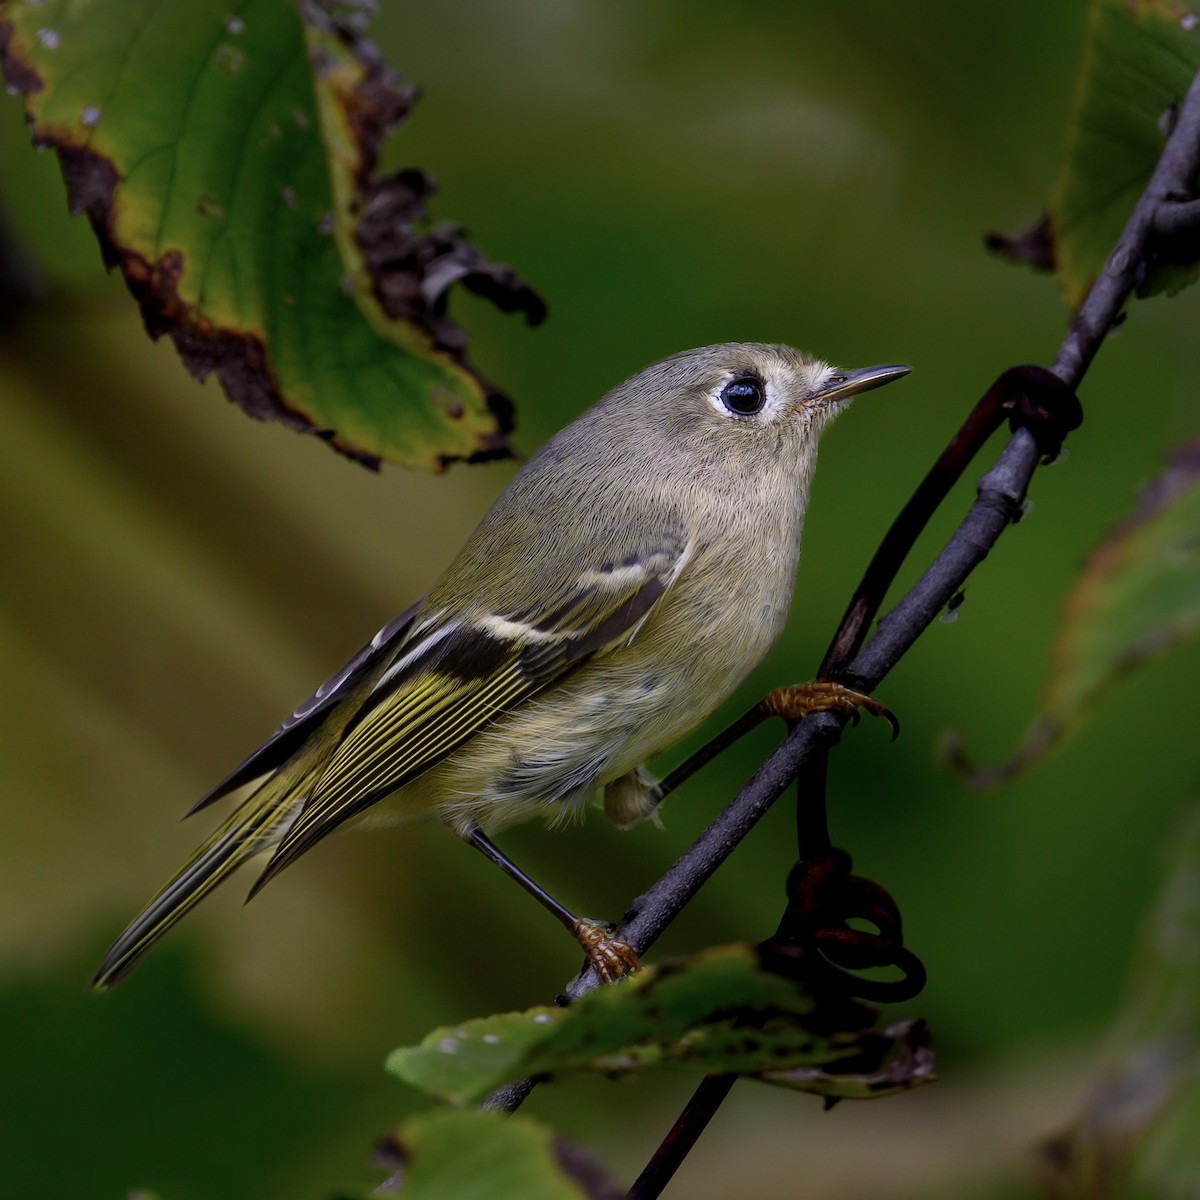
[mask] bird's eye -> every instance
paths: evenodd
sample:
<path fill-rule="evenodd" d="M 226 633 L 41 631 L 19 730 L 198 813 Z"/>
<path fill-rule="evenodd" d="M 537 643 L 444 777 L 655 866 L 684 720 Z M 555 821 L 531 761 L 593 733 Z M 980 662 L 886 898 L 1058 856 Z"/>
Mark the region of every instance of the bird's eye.
<path fill-rule="evenodd" d="M 765 404 L 765 393 L 763 385 L 758 379 L 751 377 L 742 377 L 733 380 L 725 385 L 720 395 L 721 402 L 731 413 L 741 416 L 748 416 L 759 412 Z"/>

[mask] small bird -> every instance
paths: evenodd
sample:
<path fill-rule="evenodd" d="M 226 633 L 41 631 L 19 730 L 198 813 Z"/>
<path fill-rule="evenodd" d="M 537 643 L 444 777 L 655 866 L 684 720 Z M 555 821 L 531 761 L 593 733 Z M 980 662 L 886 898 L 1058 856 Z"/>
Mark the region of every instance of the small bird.
<path fill-rule="evenodd" d="M 820 433 L 853 396 L 907 375 L 906 365 L 841 371 L 787 346 L 734 342 L 685 351 L 650 366 L 617 387 L 543 446 L 512 479 L 438 581 L 283 722 L 270 738 L 193 807 L 193 812 L 253 782 L 257 786 L 115 941 L 91 982 L 102 990 L 120 981 L 163 934 L 235 869 L 264 850 L 272 854 L 251 893 L 340 825 L 383 826 L 421 818 L 437 818 L 512 875 L 570 928 L 606 979 L 637 965 L 631 951 L 548 896 L 502 855 L 487 835 L 535 816 L 557 825 L 601 798 L 607 819 L 624 829 L 654 813 L 660 792 L 643 764 L 709 716 L 763 658 L 785 626 L 795 580 L 803 521 Z"/>

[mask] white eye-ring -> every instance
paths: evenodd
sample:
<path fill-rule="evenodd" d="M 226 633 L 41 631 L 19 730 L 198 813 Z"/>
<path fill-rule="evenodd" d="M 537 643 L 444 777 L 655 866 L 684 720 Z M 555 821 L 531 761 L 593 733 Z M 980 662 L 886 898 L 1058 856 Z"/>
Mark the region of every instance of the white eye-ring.
<path fill-rule="evenodd" d="M 722 389 L 719 396 L 720 401 L 729 412 L 737 416 L 751 416 L 761 411 L 766 403 L 766 391 L 764 383 L 753 375 L 743 375 L 735 378 L 726 384 Z"/>

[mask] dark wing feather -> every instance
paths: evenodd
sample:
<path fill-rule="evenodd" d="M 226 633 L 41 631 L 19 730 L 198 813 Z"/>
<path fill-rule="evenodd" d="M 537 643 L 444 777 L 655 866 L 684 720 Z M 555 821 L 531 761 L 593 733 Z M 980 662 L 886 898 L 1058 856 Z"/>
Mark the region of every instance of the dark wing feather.
<path fill-rule="evenodd" d="M 626 585 L 608 581 L 574 585 L 536 612 L 516 613 L 502 619 L 527 629 L 526 640 L 489 629 L 487 624 L 464 620 L 448 630 L 429 631 L 421 626 L 430 648 L 392 678 L 385 677 L 351 724 L 345 738 L 251 893 L 336 827 L 435 765 L 498 717 L 548 687 L 598 653 L 628 641 L 677 576 L 687 553 L 681 537 L 637 558 L 647 569 Z"/>
<path fill-rule="evenodd" d="M 419 608 L 419 601 L 388 624 L 336 673 L 318 687 L 314 694 L 297 707 L 277 728 L 268 739 L 195 804 L 186 815 L 190 816 L 242 786 L 282 766 L 312 734 L 335 703 L 348 694 L 367 673 L 405 637 Z"/>

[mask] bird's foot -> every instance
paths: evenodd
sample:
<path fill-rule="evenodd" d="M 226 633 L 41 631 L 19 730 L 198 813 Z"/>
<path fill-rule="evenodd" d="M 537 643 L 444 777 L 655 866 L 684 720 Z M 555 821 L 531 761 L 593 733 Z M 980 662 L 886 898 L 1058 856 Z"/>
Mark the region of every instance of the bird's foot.
<path fill-rule="evenodd" d="M 882 703 L 869 695 L 833 681 L 815 681 L 775 689 L 760 701 L 760 708 L 769 715 L 781 717 L 793 722 L 811 713 L 831 710 L 849 714 L 856 724 L 859 719 L 860 709 L 885 719 L 891 728 L 893 740 L 899 735 L 899 723 L 894 714 Z"/>
<path fill-rule="evenodd" d="M 610 930 L 601 925 L 583 920 L 576 920 L 571 930 L 584 951 L 590 964 L 603 983 L 612 983 L 640 969 L 641 963 L 633 948 L 624 942 L 612 937 Z"/>

